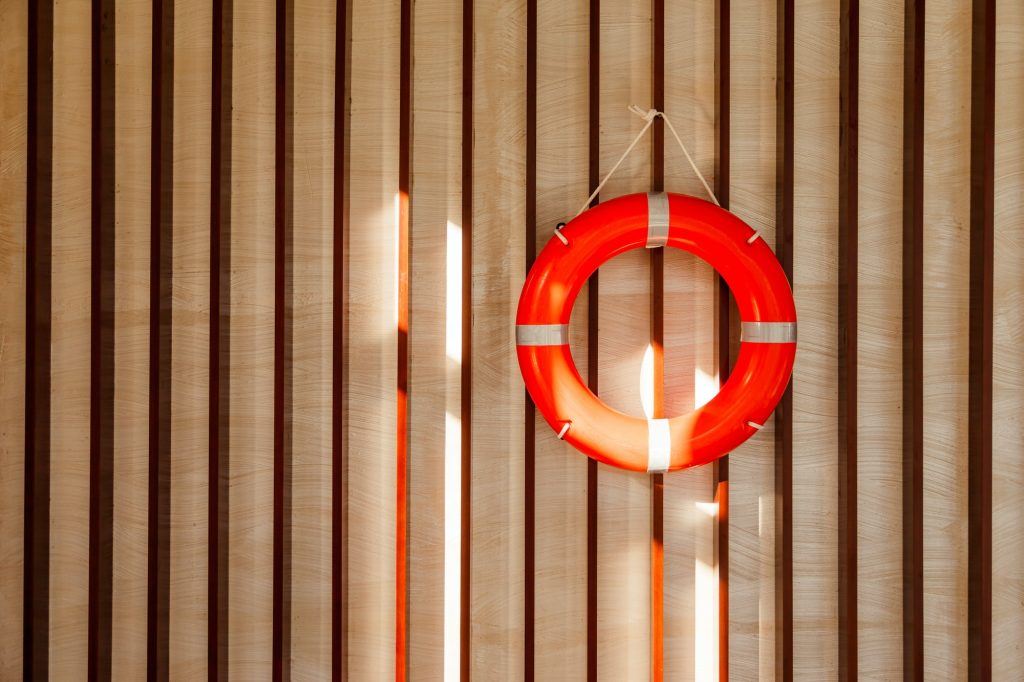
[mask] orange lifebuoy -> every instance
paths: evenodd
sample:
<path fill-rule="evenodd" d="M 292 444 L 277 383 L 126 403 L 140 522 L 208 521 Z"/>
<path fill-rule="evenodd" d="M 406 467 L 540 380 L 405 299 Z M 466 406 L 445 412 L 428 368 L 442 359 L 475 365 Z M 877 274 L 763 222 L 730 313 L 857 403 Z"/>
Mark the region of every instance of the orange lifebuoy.
<path fill-rule="evenodd" d="M 629 470 L 656 472 L 681 469 L 713 461 L 738 446 L 762 427 L 781 398 L 791 375 L 796 349 L 796 311 L 789 282 L 770 248 L 751 227 L 730 212 L 695 197 L 664 193 L 634 194 L 607 201 L 573 219 L 543 249 L 527 276 L 520 299 L 516 320 L 517 356 L 528 391 L 547 422 L 566 441 L 593 459 Z M 568 325 L 573 304 L 583 284 L 598 267 L 616 255 L 634 248 L 679 247 L 705 260 L 722 275 L 736 298 L 741 322 L 740 352 L 727 382 L 710 402 L 690 413 L 668 419 L 645 419 L 629 416 L 609 407 L 587 388 L 574 365 L 568 343 Z"/>

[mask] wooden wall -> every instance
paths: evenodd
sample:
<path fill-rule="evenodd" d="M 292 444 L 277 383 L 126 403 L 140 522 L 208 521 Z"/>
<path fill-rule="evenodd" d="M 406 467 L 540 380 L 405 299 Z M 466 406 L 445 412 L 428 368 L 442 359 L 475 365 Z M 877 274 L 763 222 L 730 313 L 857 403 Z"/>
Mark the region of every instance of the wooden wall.
<path fill-rule="evenodd" d="M 703 680 L 1024 679 L 1024 351 L 1024 11 L 1011 0 L 775 0 L 42 0 L 4 0 L 0 15 L 0 679 Z M 772 244 L 793 285 L 801 331 L 793 382 L 771 423 L 729 457 L 702 468 L 651 477 L 596 465 L 558 440 L 527 400 L 514 354 L 513 318 L 525 272 L 558 223 L 572 216 L 644 123 L 627 105 L 664 108 L 720 200 Z M 577 299 L 570 333 L 575 360 L 590 385 L 607 403 L 635 415 L 678 415 L 707 400 L 727 373 L 739 323 L 713 270 L 685 252 L 634 251 L 603 266 Z M 655 189 L 703 195 L 702 186 L 659 121 L 596 199 Z"/>

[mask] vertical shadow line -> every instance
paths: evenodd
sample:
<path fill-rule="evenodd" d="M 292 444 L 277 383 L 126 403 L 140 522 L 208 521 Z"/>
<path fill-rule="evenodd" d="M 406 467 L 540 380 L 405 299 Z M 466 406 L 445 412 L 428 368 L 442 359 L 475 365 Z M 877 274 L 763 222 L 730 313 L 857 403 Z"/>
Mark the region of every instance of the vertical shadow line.
<path fill-rule="evenodd" d="M 350 4 L 347 0 L 338 0 L 336 7 L 336 52 L 334 113 L 333 238 L 332 269 L 332 316 L 333 320 L 332 339 L 332 500 L 331 532 L 332 536 L 332 613 L 331 617 L 332 667 L 332 681 L 339 682 L 347 677 L 346 652 L 347 613 L 346 590 L 347 560 L 347 482 L 346 478 L 347 454 L 346 416 L 347 412 L 347 365 L 346 266 L 348 233 L 347 180 L 348 87 Z"/>
<path fill-rule="evenodd" d="M 923 233 L 924 81 L 925 0 L 905 0 L 904 47 L 903 194 L 902 315 L 902 397 L 903 407 L 902 448 L 903 472 L 902 476 L 903 630 L 903 678 L 909 682 L 923 682 L 924 643 L 923 638 L 923 371 Z"/>
<path fill-rule="evenodd" d="M 777 542 L 775 546 L 776 612 L 778 633 L 776 639 L 776 667 L 779 678 L 785 682 L 793 681 L 793 495 L 792 486 L 793 464 L 793 410 L 792 381 L 791 379 L 775 411 L 775 478 Z M 776 255 L 791 287 L 793 280 L 794 198 L 794 112 L 795 0 L 779 0 L 777 6 L 778 35 L 777 70 L 776 163 L 777 201 Z"/>
<path fill-rule="evenodd" d="M 51 352 L 53 110 L 53 61 L 54 9 L 52 0 L 28 3 L 28 40 L 26 212 L 26 310 L 25 449 L 23 642 L 24 675 L 26 680 L 47 679 L 49 659 L 49 584 Z"/>
<path fill-rule="evenodd" d="M 992 510 L 993 336 L 995 79 L 996 75 L 996 0 L 974 0 L 972 24 L 970 221 L 968 474 L 969 480 L 968 529 L 968 678 L 973 681 L 990 679 L 992 674 Z"/>
<path fill-rule="evenodd" d="M 169 0 L 154 0 L 152 22 L 151 152 L 150 245 L 149 440 L 148 559 L 147 600 L 147 677 L 151 680 L 168 680 L 169 669 L 170 483 L 172 306 L 173 232 L 173 89 L 174 3 Z"/>
<path fill-rule="evenodd" d="M 210 326 L 208 447 L 209 451 L 208 564 L 208 676 L 211 682 L 228 678 L 228 531 L 230 452 L 229 445 L 230 341 L 231 210 L 232 62 L 233 0 L 215 0 L 213 7 L 212 48 L 211 180 L 210 249 Z"/>
<path fill-rule="evenodd" d="M 838 340 L 838 556 L 839 680 L 857 680 L 857 517 L 857 411 L 858 181 L 859 13 L 859 0 L 840 0 L 840 113 L 839 190 Z"/>
<path fill-rule="evenodd" d="M 461 170 L 462 174 L 462 296 L 461 325 L 462 332 L 461 363 L 461 496 L 460 617 L 460 675 L 462 680 L 469 680 L 471 671 L 471 544 L 472 440 L 472 292 L 473 190 L 473 122 L 474 80 L 474 0 L 463 0 L 462 43 L 462 120 L 461 124 L 462 146 Z"/>
<path fill-rule="evenodd" d="M 90 433 L 88 670 L 89 680 L 110 680 L 111 654 L 113 494 L 114 363 L 115 285 L 115 86 L 115 9 L 113 0 L 93 0 L 92 10 L 91 285 L 90 348 Z"/>

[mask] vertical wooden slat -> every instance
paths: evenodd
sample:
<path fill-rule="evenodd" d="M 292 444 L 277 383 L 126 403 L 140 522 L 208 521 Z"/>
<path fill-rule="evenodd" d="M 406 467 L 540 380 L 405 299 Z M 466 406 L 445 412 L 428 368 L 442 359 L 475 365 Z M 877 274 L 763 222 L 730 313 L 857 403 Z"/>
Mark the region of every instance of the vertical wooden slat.
<path fill-rule="evenodd" d="M 529 682 L 535 681 L 536 621 L 536 436 L 537 414 L 531 397 L 525 392 L 524 399 L 524 650 L 524 681 Z M 537 0 L 526 0 L 526 86 L 524 230 L 525 269 L 528 274 L 537 254 L 537 93 L 538 15 Z"/>
<path fill-rule="evenodd" d="M 730 675 L 740 678 L 773 675 L 775 651 L 774 576 L 775 532 L 774 467 L 772 457 L 774 426 L 770 424 L 729 456 L 729 617 L 730 629 L 729 658 Z M 731 2 L 731 153 L 728 207 L 760 232 L 767 244 L 775 243 L 775 137 L 776 95 L 773 81 L 776 69 L 776 8 L 768 2 Z"/>
<path fill-rule="evenodd" d="M 585 679 L 587 672 L 587 482 L 588 458 L 561 441 L 542 418 L 536 414 L 536 526 L 535 661 L 536 680 Z M 588 3 L 584 0 L 569 2 L 538 2 L 538 11 L 538 61 L 537 65 L 536 250 L 540 251 L 552 237 L 553 227 L 571 217 L 591 190 L 588 186 Z M 589 288 L 584 288 L 577 297 L 570 323 L 570 346 L 581 377 L 588 374 L 586 342 Z"/>
<path fill-rule="evenodd" d="M 87 3 L 59 4 L 54 7 L 54 35 L 59 37 L 53 47 L 53 244 L 52 279 L 51 406 L 50 419 L 51 459 L 49 565 L 49 678 L 66 680 L 84 679 L 88 673 L 89 637 L 89 551 L 90 431 L 91 175 L 92 133 L 91 124 L 91 8 Z M 46 496 L 35 499 L 35 505 L 46 505 Z"/>
<path fill-rule="evenodd" d="M 596 682 L 598 671 L 598 542 L 598 515 L 599 475 L 598 464 L 595 460 L 587 460 L 587 559 L 586 616 L 587 638 L 586 670 L 588 682 Z M 601 114 L 601 0 L 589 0 L 588 48 L 588 195 L 596 190 L 599 182 L 601 161 L 600 144 Z M 595 272 L 589 279 L 587 286 L 587 385 L 590 390 L 599 396 L 599 377 L 598 358 L 600 354 L 599 333 L 599 273 Z M 596 196 L 591 206 L 601 198 Z"/>
<path fill-rule="evenodd" d="M 290 496 L 291 500 L 289 621 L 290 638 L 289 674 L 293 680 L 325 679 L 331 670 L 331 460 L 330 456 L 332 391 L 331 322 L 331 261 L 334 244 L 330 227 L 333 207 L 333 127 L 335 84 L 335 3 L 318 0 L 295 0 L 291 34 L 293 54 L 289 73 L 294 80 L 289 94 L 293 111 L 292 169 L 303 169 L 293 181 L 290 221 L 292 225 L 291 314 Z"/>
<path fill-rule="evenodd" d="M 647 679 L 651 673 L 651 476 L 598 464 L 597 552 L 598 562 L 597 674 L 600 679 Z M 602 135 L 599 145 L 602 178 L 645 124 L 627 110 L 628 105 L 651 106 L 651 2 L 640 0 L 606 0 L 600 4 L 600 120 Z M 641 366 L 650 349 L 650 281 L 648 253 L 638 250 L 621 255 L 601 268 L 601 295 L 598 303 L 602 325 L 599 342 L 601 399 L 613 407 L 630 414 L 643 415 Z M 603 189 L 601 200 L 650 189 L 651 137 L 645 136 Z"/>
<path fill-rule="evenodd" d="M 776 572 L 775 601 L 777 630 L 776 647 L 776 677 L 786 682 L 793 679 L 793 453 L 793 389 L 791 380 L 775 411 L 775 474 Z M 777 258 L 789 282 L 793 283 L 795 137 L 794 133 L 795 115 L 794 85 L 795 73 L 795 0 L 780 0 L 777 4 L 777 61 L 776 142 L 777 226 L 775 248 Z"/>
<path fill-rule="evenodd" d="M 513 318 L 524 277 L 525 147 L 522 131 L 526 119 L 525 72 L 526 3 L 522 0 L 486 0 L 475 4 L 473 37 L 478 48 L 473 67 L 473 125 L 474 135 L 472 215 L 472 446 L 471 595 L 472 677 L 520 680 L 523 675 L 523 630 L 524 488 L 522 383 L 514 348 Z"/>
<path fill-rule="evenodd" d="M 902 488 L 903 628 L 904 679 L 923 681 L 924 650 L 923 525 L 923 472 L 924 450 L 923 428 L 924 320 L 923 292 L 924 208 L 925 16 L 924 0 L 907 0 L 904 20 L 903 171 L 902 336 L 903 344 L 902 368 L 903 400 Z"/>
<path fill-rule="evenodd" d="M 91 679 L 109 679 L 111 672 L 112 556 L 113 508 L 115 339 L 114 335 L 115 259 L 115 143 L 116 91 L 115 87 L 116 11 L 112 1 L 100 0 L 92 3 L 92 67 L 91 250 L 90 387 L 90 420 L 89 545 L 88 670 Z"/>
<path fill-rule="evenodd" d="M 395 676 L 395 585 L 396 541 L 395 468 L 397 332 L 399 164 L 400 10 L 399 3 L 356 2 L 352 5 L 350 135 L 347 141 L 350 164 L 347 304 L 349 344 L 346 473 L 348 489 L 347 594 L 348 611 L 347 664 L 351 679 L 381 679 Z"/>
<path fill-rule="evenodd" d="M 858 409 L 858 204 L 858 112 L 859 64 L 860 60 L 859 29 L 860 14 L 859 0 L 843 0 L 840 5 L 840 70 L 838 227 L 838 332 L 836 341 L 838 352 L 838 599 L 838 674 L 840 680 L 856 680 L 858 676 L 858 623 L 857 572 L 858 536 Z"/>
<path fill-rule="evenodd" d="M 28 3 L 8 3 L 0 7 L 0 76 L 4 83 L 0 99 L 0 224 L 5 225 L 5 237 L 0 245 L 0 341 L 5 349 L 0 360 L 0 404 L 7 406 L 0 418 L 0 609 L 6 614 L 0 625 L 0 678 L 15 678 L 23 673 L 25 639 L 24 586 L 26 562 L 24 535 L 25 531 L 26 447 L 26 311 L 28 303 L 26 248 L 28 239 L 27 217 L 29 101 L 29 39 Z"/>
<path fill-rule="evenodd" d="M 996 43 L 996 0 L 974 0 L 972 15 L 970 174 L 970 226 L 968 438 L 968 675 L 971 680 L 989 680 L 992 674 L 992 556 L 993 356 L 994 191 Z"/>
<path fill-rule="evenodd" d="M 208 487 L 209 491 L 207 573 L 208 675 L 211 682 L 227 675 L 228 619 L 227 614 L 228 578 L 230 460 L 230 374 L 228 366 L 231 354 L 230 334 L 231 324 L 231 200 L 233 68 L 233 0 L 214 0 L 211 27 L 212 39 L 211 114 L 210 273 L 208 442 L 209 452 Z"/>
<path fill-rule="evenodd" d="M 713 540 L 713 467 L 702 467 L 664 475 L 664 679 L 706 679 L 717 674 L 717 586 L 714 579 Z M 717 390 L 714 337 L 715 274 L 708 264 L 678 249 L 664 249 L 664 415 L 669 418 L 686 413 L 707 400 Z M 714 184 L 715 134 L 715 3 L 711 0 L 694 3 L 667 2 L 665 6 L 665 54 L 664 109 L 708 182 Z M 669 133 L 664 137 L 664 190 L 708 198 L 705 190 Z"/>
<path fill-rule="evenodd" d="M 290 484 L 291 472 L 291 443 L 290 412 L 292 377 L 290 360 L 292 327 L 289 322 L 293 286 L 290 277 L 293 247 L 290 209 L 292 197 L 292 74 L 293 56 L 292 3 L 287 0 L 275 0 L 274 26 L 274 244 L 273 399 L 273 485 L 272 592 L 272 677 L 277 682 L 284 679 L 289 662 L 291 616 L 289 610 L 291 560 L 290 556 L 291 504 Z"/>
<path fill-rule="evenodd" d="M 209 568 L 208 545 L 210 534 L 208 516 L 216 489 L 209 485 L 208 468 L 213 463 L 208 438 L 211 377 L 217 368 L 209 365 L 211 341 L 211 280 L 218 276 L 219 265 L 211 251 L 211 194 L 216 188 L 211 171 L 212 139 L 212 6 L 203 0 L 174 1 L 174 74 L 172 99 L 164 104 L 172 108 L 172 204 L 163 208 L 171 211 L 173 225 L 171 343 L 170 425 L 169 500 L 169 551 L 168 603 L 173 605 L 168 614 L 168 678 L 173 679 L 202 679 L 207 676 L 208 617 L 208 589 Z"/>
<path fill-rule="evenodd" d="M 461 0 L 448 0 L 438 4 L 414 3 L 412 47 L 416 76 L 412 81 L 412 136 L 411 183 L 414 206 L 411 216 L 410 304 L 416 333 L 410 338 L 409 487 L 409 538 L 408 647 L 409 679 L 427 681 L 444 679 L 446 652 L 458 650 L 458 611 L 446 611 L 446 604 L 458 604 L 457 580 L 446 582 L 446 578 L 458 578 L 458 518 L 449 511 L 459 509 L 458 480 L 449 480 L 447 472 L 458 472 L 461 455 L 460 441 L 461 305 L 461 255 L 462 241 L 461 198 L 461 41 L 453 38 L 461 29 Z M 449 500 L 449 491 L 454 483 L 455 495 Z"/>
<path fill-rule="evenodd" d="M 110 19 L 117 28 L 113 57 L 116 61 L 115 83 L 111 83 L 116 108 L 102 115 L 110 116 L 114 138 L 110 143 L 117 162 L 109 182 L 118 189 L 112 200 L 112 254 L 116 263 L 111 281 L 117 294 L 111 318 L 113 324 L 112 415 L 112 499 L 112 602 L 109 669 L 111 679 L 138 679 L 146 676 L 148 661 L 149 490 L 150 478 L 150 421 L 151 259 L 151 169 L 153 128 L 151 113 L 153 80 L 152 61 L 152 2 L 118 3 Z"/>
<path fill-rule="evenodd" d="M 839 504 L 838 428 L 838 372 L 837 313 L 839 302 L 839 251 L 840 107 L 840 11 L 834 2 L 803 3 L 796 12 L 794 24 L 794 174 L 793 283 L 800 327 L 798 352 L 793 378 L 793 574 L 794 592 L 793 623 L 794 677 L 822 680 L 838 678 L 838 520 L 835 515 Z"/>
<path fill-rule="evenodd" d="M 715 181 L 713 189 L 722 207 L 728 209 L 730 204 L 731 94 L 731 63 L 731 0 L 716 0 L 715 33 Z M 718 679 L 729 679 L 730 641 L 729 580 L 729 475 L 728 454 L 712 463 L 712 488 L 716 513 L 714 531 L 713 562 L 718 591 L 717 629 L 718 633 Z M 715 283 L 715 356 L 717 384 L 720 388 L 728 378 L 730 366 L 729 301 L 730 295 L 724 280 L 719 275 Z"/>
<path fill-rule="evenodd" d="M 902 674 L 901 459 L 894 456 L 902 445 L 902 317 L 901 304 L 903 116 L 903 6 L 883 1 L 860 0 L 860 73 L 858 115 L 858 301 L 858 399 L 857 505 L 864 512 L 858 515 L 857 598 L 858 671 L 863 679 L 899 678 Z"/>
<path fill-rule="evenodd" d="M 1024 326 L 1021 304 L 1024 267 L 1024 206 L 1020 199 L 1024 185 L 1024 119 L 1020 116 L 1024 108 L 1024 6 L 1000 2 L 997 6 L 996 47 L 994 206 L 995 247 L 994 251 L 993 366 L 993 509 L 992 544 L 998 551 L 993 552 L 992 577 L 992 679 L 1017 679 L 1024 676 L 1024 650 L 1018 644 L 1024 640 L 1024 619 L 1019 605 L 1024 598 L 1024 584 L 1019 570 L 1024 563 L 1024 529 L 1020 512 L 1024 505 L 1024 463 L 1019 454 L 1024 439 L 1024 422 L 1019 417 L 1024 405 L 1024 361 L 1019 342 Z"/>
<path fill-rule="evenodd" d="M 968 309 L 970 194 L 970 115 L 971 31 L 971 3 L 961 0 L 928 1 L 925 19 L 925 82 L 923 185 L 923 342 L 923 495 L 924 679 L 967 679 L 968 613 L 968 477 L 966 453 L 968 445 L 968 345 L 969 313 Z"/>
<path fill-rule="evenodd" d="M 275 6 L 271 0 L 233 4 L 232 64 L 231 215 L 230 360 L 228 364 L 230 413 L 227 417 L 230 449 L 228 522 L 229 526 L 227 617 L 227 664 L 231 675 L 243 678 L 265 677 L 271 674 L 273 635 L 274 423 L 275 197 L 275 98 Z"/>
<path fill-rule="evenodd" d="M 152 3 L 150 56 L 151 60 L 150 109 L 150 230 L 149 299 L 148 466 L 147 609 L 147 676 L 165 681 L 169 674 L 170 481 L 171 407 L 172 309 L 173 243 L 173 187 L 174 5 L 160 1 Z"/>
<path fill-rule="evenodd" d="M 331 343 L 332 364 L 331 387 L 331 603 L 331 682 L 340 682 L 347 674 L 347 557 L 348 481 L 346 472 L 348 385 L 348 323 L 346 312 L 348 281 L 347 255 L 348 251 L 348 199 L 347 184 L 349 120 L 349 66 L 351 1 L 341 0 L 336 2 L 333 136 L 334 143 L 332 189 L 334 198 L 331 230 L 333 235 L 331 311 L 332 336 Z"/>
<path fill-rule="evenodd" d="M 460 393 L 459 397 L 460 461 L 458 469 L 460 480 L 459 606 L 459 671 L 461 679 L 469 679 L 471 672 L 472 616 L 472 582 L 471 578 L 472 540 L 472 471 L 473 451 L 472 430 L 473 399 L 473 254 L 475 141 L 474 122 L 474 104 L 476 69 L 474 61 L 476 40 L 474 0 L 462 0 L 462 51 L 461 174 L 462 188 L 461 205 L 461 312 L 459 324 L 460 344 Z M 446 676 L 455 674 L 448 671 L 446 663 Z"/>
<path fill-rule="evenodd" d="M 410 237 L 412 122 L 411 94 L 413 73 L 412 54 L 412 0 L 401 0 L 400 16 L 399 113 L 399 139 L 397 263 L 396 433 L 395 444 L 396 483 L 395 490 L 396 514 L 395 616 L 396 658 L 396 681 L 405 682 L 408 674 L 408 569 L 408 506 L 409 382 L 410 360 L 409 354 L 410 324 Z"/>

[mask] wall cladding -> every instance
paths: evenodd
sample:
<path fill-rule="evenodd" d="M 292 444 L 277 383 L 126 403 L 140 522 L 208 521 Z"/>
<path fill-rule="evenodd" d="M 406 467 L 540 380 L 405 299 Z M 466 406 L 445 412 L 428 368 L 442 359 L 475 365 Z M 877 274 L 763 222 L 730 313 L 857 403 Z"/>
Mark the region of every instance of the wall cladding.
<path fill-rule="evenodd" d="M 1003 1 L 756 0 L 50 0 L 0 3 L 0 590 L 0 679 L 468 679 L 1024 679 L 1024 420 L 1024 317 L 1024 13 Z M 589 461 L 559 441 L 527 401 L 514 356 L 513 314 L 528 265 L 644 126 L 627 105 L 664 108 L 723 203 L 760 231 L 792 279 L 801 328 L 793 385 L 765 430 L 715 465 L 656 477 L 623 472 Z M 680 251 L 629 252 L 601 268 L 578 298 L 569 335 L 580 372 L 607 403 L 634 414 L 678 414 L 707 399 L 727 372 L 738 326 L 725 289 L 707 265 Z M 701 196 L 704 190 L 658 122 L 597 199 L 658 188 Z"/>

